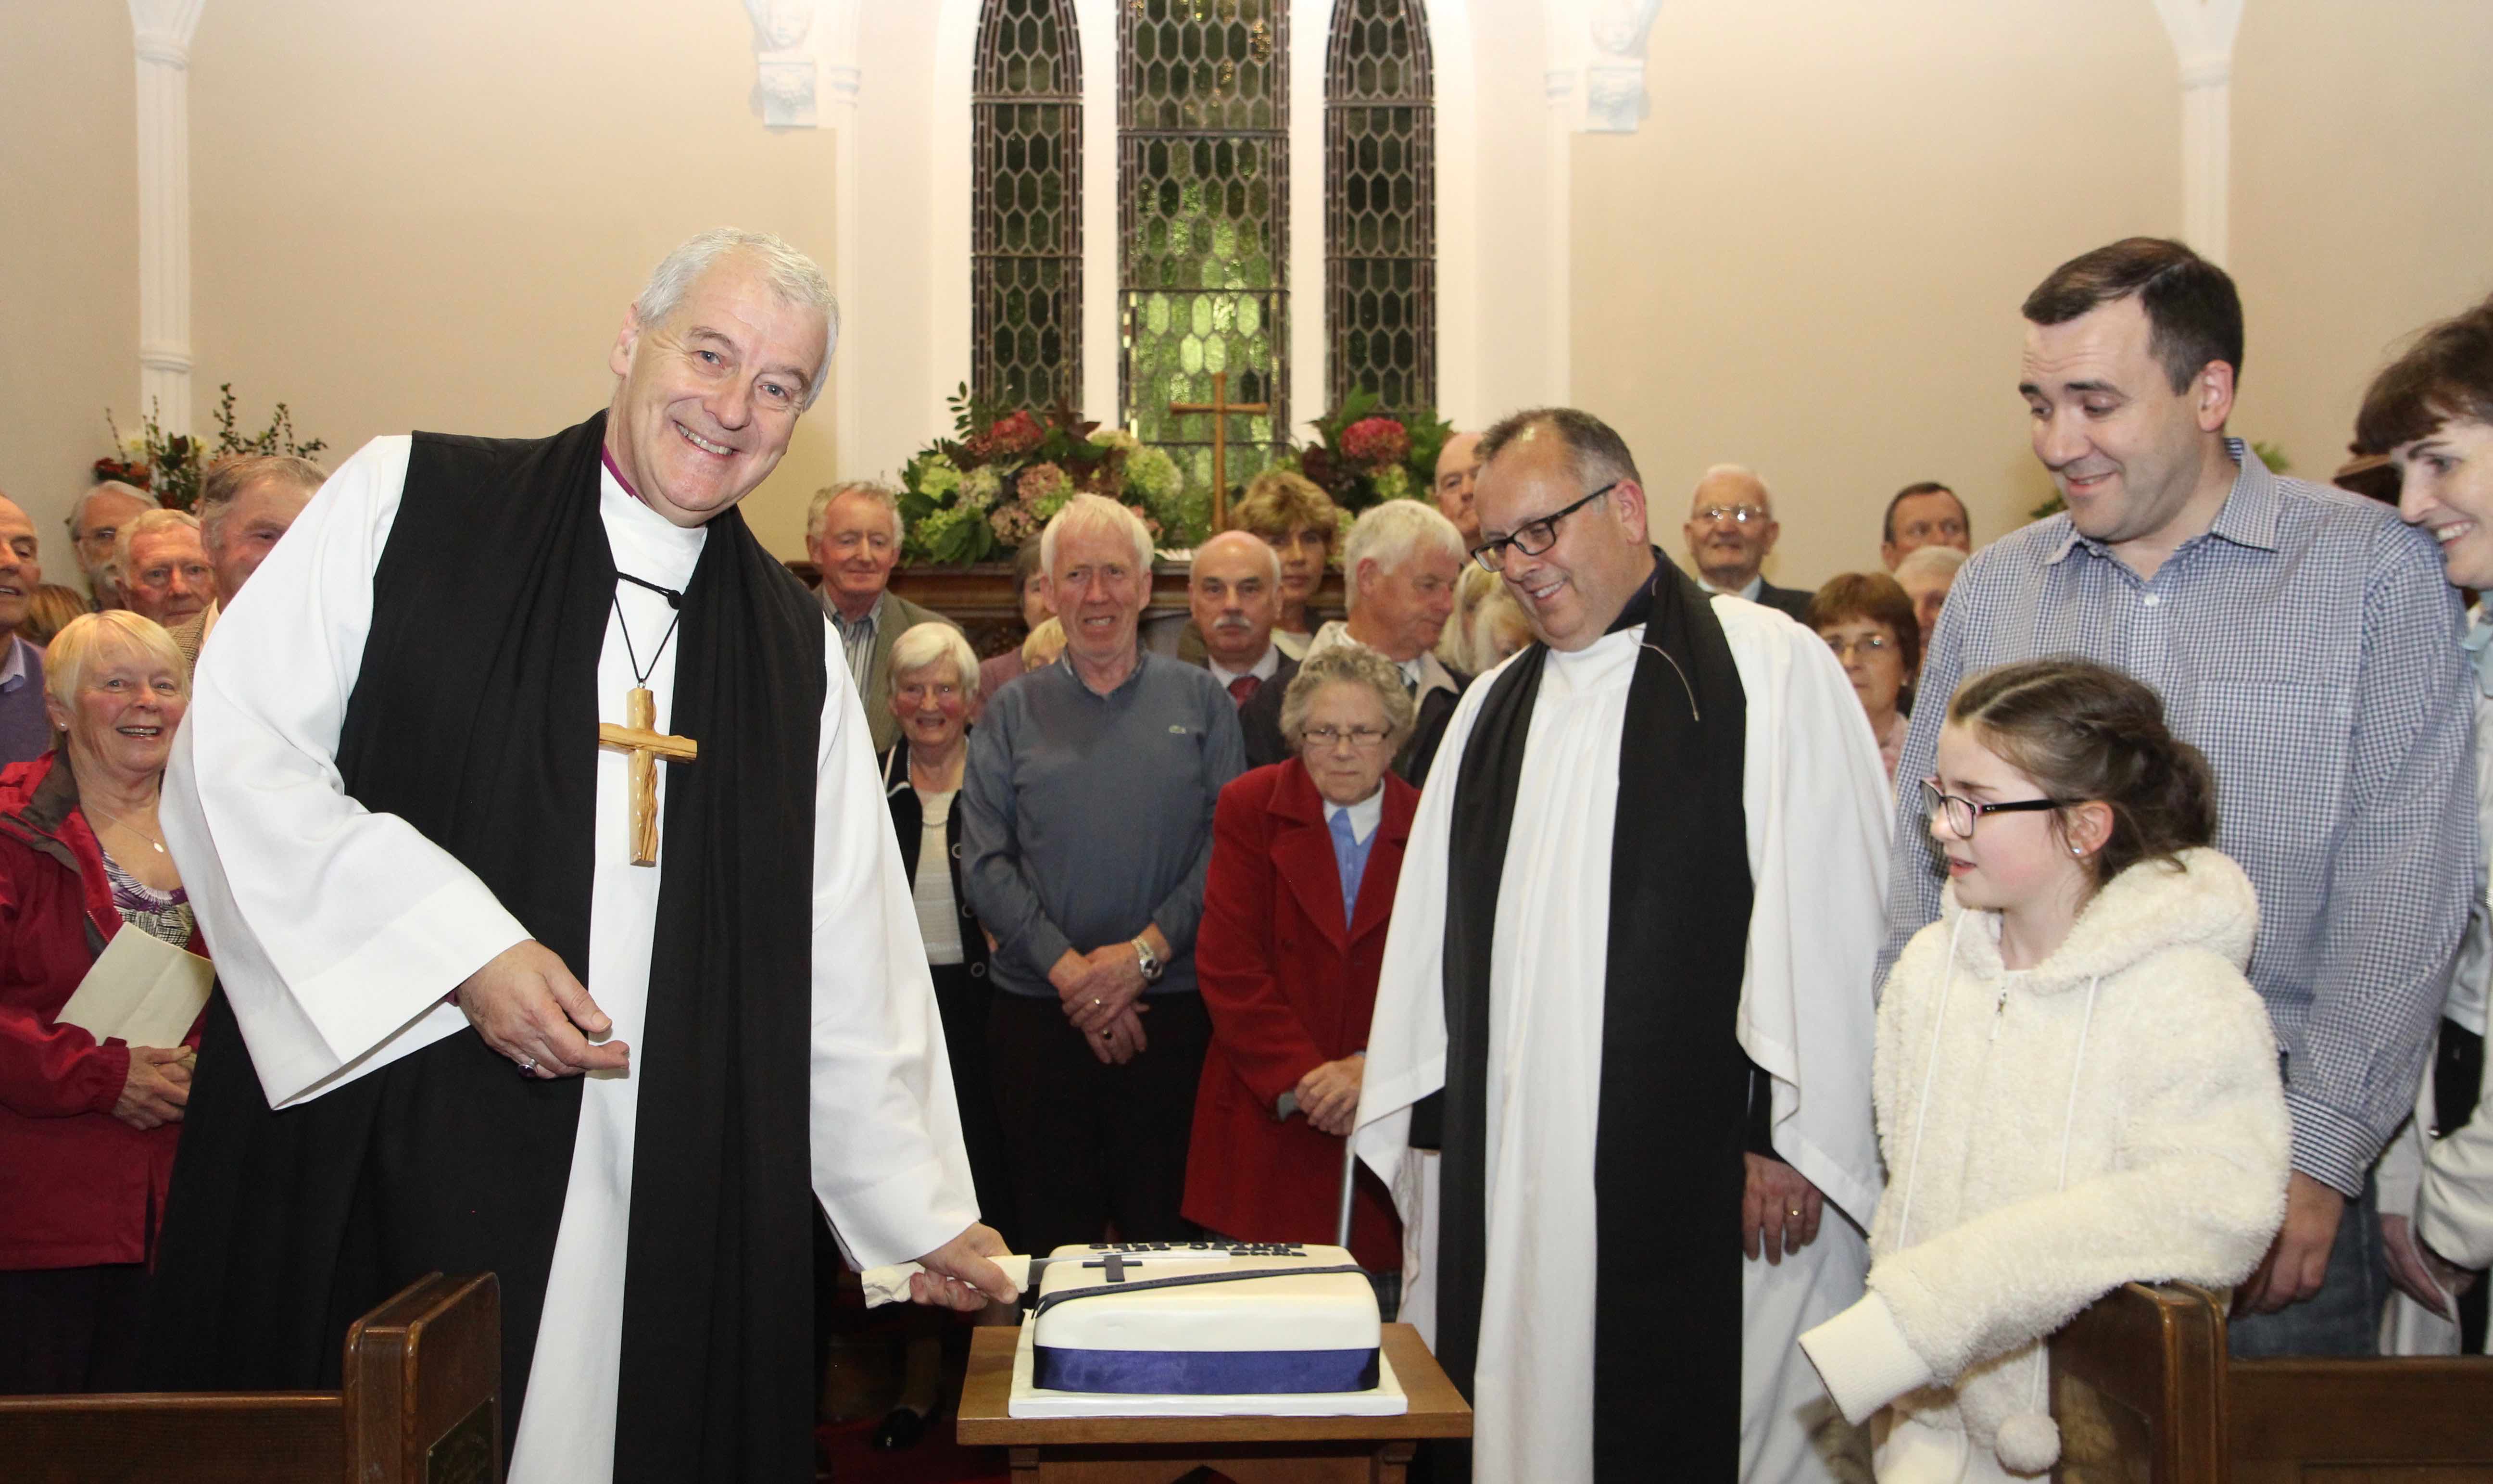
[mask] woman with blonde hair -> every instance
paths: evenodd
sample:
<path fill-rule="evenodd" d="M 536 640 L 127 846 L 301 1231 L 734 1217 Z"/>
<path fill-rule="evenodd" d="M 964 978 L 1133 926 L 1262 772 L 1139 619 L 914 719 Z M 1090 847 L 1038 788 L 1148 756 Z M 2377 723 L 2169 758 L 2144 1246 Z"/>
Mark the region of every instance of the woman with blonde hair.
<path fill-rule="evenodd" d="M 1290 659 L 1303 659 L 1315 630 L 1326 616 L 1311 607 L 1338 543 L 1343 524 L 1341 511 L 1320 487 L 1298 473 L 1271 469 L 1250 479 L 1230 513 L 1231 528 L 1249 531 L 1273 546 L 1281 560 L 1280 613 L 1271 636 Z"/>
<path fill-rule="evenodd" d="M 195 1020 L 178 1045 L 133 1047 L 57 1018 L 106 945 L 125 929 L 199 953 L 193 914 L 156 816 L 163 769 L 189 699 L 188 667 L 165 629 L 133 611 L 113 610 L 73 619 L 47 647 L 45 698 L 56 743 L 44 757 L 0 769 L 0 1309 L 11 1332 L 0 1346 L 0 1394 L 129 1390 L 138 1383 L 135 1345 L 199 1033 Z"/>

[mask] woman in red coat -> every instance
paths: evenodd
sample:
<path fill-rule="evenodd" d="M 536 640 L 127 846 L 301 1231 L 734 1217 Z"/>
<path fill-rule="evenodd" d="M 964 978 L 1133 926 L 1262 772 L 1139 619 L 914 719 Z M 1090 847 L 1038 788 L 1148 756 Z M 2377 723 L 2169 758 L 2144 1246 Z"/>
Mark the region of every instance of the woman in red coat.
<path fill-rule="evenodd" d="M 156 819 L 158 786 L 174 731 L 188 707 L 188 671 L 166 631 L 135 613 L 113 611 L 75 619 L 46 651 L 46 709 L 59 739 L 51 753 L 0 771 L 0 1394 L 129 1389 L 135 1382 L 136 1338 L 198 1033 L 195 1019 L 182 1046 L 135 1048 L 56 1019 L 106 943 L 130 929 L 196 951 L 190 908 Z"/>
<path fill-rule="evenodd" d="M 1336 1229 L 1346 1136 L 1357 1108 L 1366 1043 L 1398 872 L 1419 794 L 1388 767 L 1413 725 L 1413 708 L 1395 664 L 1364 647 L 1344 645 L 1307 657 L 1285 693 L 1281 727 L 1299 756 L 1242 774 L 1219 797 L 1196 959 L 1203 1002 L 1214 1025 L 1194 1115 L 1183 1213 L 1220 1237 L 1253 1241 L 1332 1242 Z M 1399 1228 L 1382 1184 L 1360 1171 L 1349 1248 L 1372 1274 L 1399 1273 Z M 1379 1284 L 1389 1304 L 1397 1285 Z"/>

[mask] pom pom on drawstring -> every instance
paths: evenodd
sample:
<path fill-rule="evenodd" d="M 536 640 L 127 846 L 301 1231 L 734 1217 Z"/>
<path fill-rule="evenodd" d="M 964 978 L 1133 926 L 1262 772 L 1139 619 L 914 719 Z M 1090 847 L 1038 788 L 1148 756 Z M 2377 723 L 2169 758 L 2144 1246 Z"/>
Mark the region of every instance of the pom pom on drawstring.
<path fill-rule="evenodd" d="M 2023 1474 L 2041 1474 L 2057 1462 L 2060 1451 L 2060 1435 L 2056 1423 L 2046 1413 L 2027 1411 L 2010 1416 L 2000 1424 L 1996 1438 L 1995 1451 L 2001 1464 L 2012 1471 Z"/>

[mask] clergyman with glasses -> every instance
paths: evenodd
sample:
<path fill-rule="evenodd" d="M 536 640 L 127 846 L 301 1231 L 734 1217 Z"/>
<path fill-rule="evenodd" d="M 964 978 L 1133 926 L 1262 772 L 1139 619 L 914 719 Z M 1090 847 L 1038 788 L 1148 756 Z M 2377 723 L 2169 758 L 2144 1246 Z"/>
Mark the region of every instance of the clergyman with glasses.
<path fill-rule="evenodd" d="M 1417 710 L 1395 661 L 1366 645 L 1342 644 L 1310 652 L 1285 689 L 1279 723 L 1294 755 L 1242 774 L 1220 793 L 1196 950 L 1198 984 L 1211 1025 L 1187 1158 L 1184 1216 L 1219 1236 L 1251 1241 L 1334 1241 L 1344 1150 L 1363 1086 L 1364 1055 L 1400 868 L 1420 793 L 1389 767 L 1415 725 Z M 1354 1194 L 1349 1248 L 1377 1283 L 1389 1317 L 1402 1266 L 1401 1232 L 1385 1185 L 1363 1173 Z"/>
<path fill-rule="evenodd" d="M 1474 554 L 1519 600 L 1537 640 L 1464 694 L 1412 829 L 1379 984 L 1355 1140 L 1361 1159 L 1393 1185 L 1409 1238 L 1403 1307 L 1476 1408 L 1468 1472 L 1481 1480 L 1583 1481 L 1643 1474 L 1662 1456 L 1685 1478 L 1834 1478 L 1819 1444 L 1849 1448 L 1795 1339 L 1862 1293 L 1866 1226 L 1882 1186 L 1868 1089 L 1890 795 L 1858 702 L 1827 646 L 1779 613 L 1701 587 L 1652 544 L 1645 489 L 1625 441 L 1591 413 L 1550 408 L 1512 415 L 1485 435 L 1476 497 L 1483 537 Z"/>
<path fill-rule="evenodd" d="M 1781 532 L 1773 514 L 1771 495 L 1763 480 L 1749 468 L 1720 463 L 1706 469 L 1693 491 L 1690 515 L 1683 531 L 1699 585 L 1709 591 L 1729 593 L 1778 609 L 1798 620 L 1804 615 L 1813 594 L 1808 590 L 1781 588 L 1764 580 L 1761 569 Z"/>

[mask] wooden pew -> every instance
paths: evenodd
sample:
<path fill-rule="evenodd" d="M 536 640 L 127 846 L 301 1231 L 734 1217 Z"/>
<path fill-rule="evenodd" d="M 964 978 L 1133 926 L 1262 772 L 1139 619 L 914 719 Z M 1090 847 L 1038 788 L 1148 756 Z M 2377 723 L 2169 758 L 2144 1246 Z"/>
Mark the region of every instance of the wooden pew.
<path fill-rule="evenodd" d="M 2228 1427 L 2224 1321 L 2210 1295 L 2193 1288 L 2131 1284 L 2090 1306 L 2051 1342 L 2053 1413 L 2062 1432 L 2062 1459 L 2053 1477 L 2071 1484 L 2220 1484 L 2225 1478 L 2224 1449 Z"/>
<path fill-rule="evenodd" d="M 147 1393 L 0 1399 L 0 1478 L 15 1484 L 497 1484 L 502 1477 L 497 1283 L 492 1274 L 451 1279 L 436 1273 L 417 1282 L 349 1326 L 341 1392 Z"/>
<path fill-rule="evenodd" d="M 2213 1295 L 2193 1287 L 2128 1285 L 2086 1311 L 2052 1341 L 2054 1412 L 2062 1432 L 2063 1457 L 2054 1476 L 2069 1484 L 2476 1484 L 2493 1480 L 2493 1360 L 2482 1357 L 2230 1360 L 2222 1313 Z"/>

